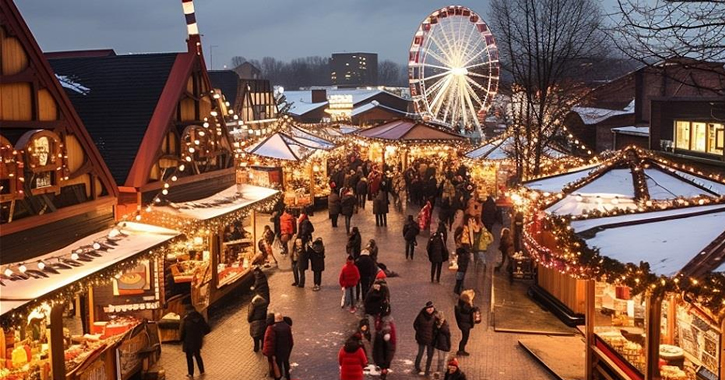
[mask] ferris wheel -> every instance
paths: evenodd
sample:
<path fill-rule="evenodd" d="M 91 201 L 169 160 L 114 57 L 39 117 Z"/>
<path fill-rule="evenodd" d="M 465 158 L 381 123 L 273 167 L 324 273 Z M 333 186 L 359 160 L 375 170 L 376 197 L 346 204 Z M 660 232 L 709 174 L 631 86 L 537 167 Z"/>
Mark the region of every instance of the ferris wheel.
<path fill-rule="evenodd" d="M 498 88 L 499 76 L 499 60 L 498 51 L 493 34 L 480 16 L 468 8 L 461 6 L 449 6 L 433 12 L 422 22 L 414 36 L 409 55 L 409 79 L 411 94 L 417 112 L 423 116 L 424 120 L 436 121 L 452 128 L 481 132 L 481 124 L 492 103 Z"/>

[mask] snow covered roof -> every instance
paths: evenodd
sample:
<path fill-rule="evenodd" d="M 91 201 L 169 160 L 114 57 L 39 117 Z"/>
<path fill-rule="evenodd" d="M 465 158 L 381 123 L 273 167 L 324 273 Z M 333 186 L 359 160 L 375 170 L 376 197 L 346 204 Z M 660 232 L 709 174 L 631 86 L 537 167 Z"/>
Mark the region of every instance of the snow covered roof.
<path fill-rule="evenodd" d="M 322 107 L 327 107 L 328 102 L 313 103 L 301 102 L 295 102 L 290 105 L 289 113 L 297 116 L 301 116 L 307 113 L 318 109 Z"/>
<path fill-rule="evenodd" d="M 400 114 L 398 115 L 404 116 L 408 115 L 408 112 L 391 107 L 381 104 L 378 101 L 374 100 L 371 102 L 365 103 L 359 106 L 354 108 L 350 115 L 353 117 L 358 116 L 373 109 L 378 108 L 395 113 Z"/>
<path fill-rule="evenodd" d="M 26 280 L 6 281 L 2 287 L 2 302 L 0 302 L 0 316 L 14 309 L 72 284 L 118 263 L 125 261 L 156 247 L 180 235 L 180 232 L 160 227 L 134 222 L 124 222 L 115 227 L 85 237 L 64 248 L 33 259 L 32 263 L 26 261 L 25 266 L 30 270 L 37 270 L 45 274 L 49 277 L 31 278 Z M 39 269 L 38 264 L 41 260 L 48 266 L 59 262 L 57 257 L 65 256 L 81 247 L 91 246 L 96 242 L 104 242 L 109 238 L 113 244 L 108 244 L 109 250 L 95 252 L 101 257 L 92 256 L 91 262 L 75 260 L 82 266 L 66 269 L 58 269 L 56 274 Z"/>
<path fill-rule="evenodd" d="M 295 126 L 291 126 L 288 131 L 290 135 L 294 137 L 298 141 L 308 146 L 319 149 L 325 150 L 329 150 L 334 148 L 336 144 L 332 142 L 315 135 L 308 131 L 302 128 Z"/>
<path fill-rule="evenodd" d="M 649 136 L 649 127 L 626 126 L 624 127 L 620 127 L 612 128 L 611 130 L 619 134 L 631 135 L 636 136 Z"/>
<path fill-rule="evenodd" d="M 510 159 L 514 150 L 513 145 L 515 141 L 513 136 L 506 137 L 499 137 L 484 143 L 480 146 L 466 153 L 465 156 L 472 159 L 499 160 L 503 160 Z M 567 155 L 548 146 L 544 148 L 544 156 L 551 158 L 560 158 Z"/>
<path fill-rule="evenodd" d="M 525 182 L 523 186 L 529 189 L 544 192 L 561 192 L 566 185 L 586 177 L 590 174 L 592 170 L 598 167 L 600 165 L 589 165 L 589 166 L 577 168 L 569 172 L 563 174 L 559 174 L 534 180 L 529 182 Z"/>
<path fill-rule="evenodd" d="M 277 159 L 281 160 L 298 161 L 305 159 L 315 151 L 316 146 L 308 145 L 293 137 L 281 132 L 277 132 L 258 142 L 258 143 L 247 148 L 246 151 L 262 157 Z"/>
<path fill-rule="evenodd" d="M 267 200 L 280 191 L 263 187 L 243 184 L 239 189 L 236 184 L 224 190 L 209 197 L 193 201 L 178 203 L 172 203 L 168 206 L 156 207 L 160 211 L 192 218 L 198 220 L 207 220 L 228 214 L 253 204 Z"/>
<path fill-rule="evenodd" d="M 725 226 L 722 222 L 725 218 L 725 205 L 713 206 L 691 207 L 685 209 L 661 211 L 647 213 L 600 218 L 590 221 L 582 221 L 572 222 L 572 227 L 586 242 L 590 248 L 598 248 L 600 254 L 623 263 L 638 263 L 642 261 L 649 263 L 651 271 L 657 275 L 673 276 L 680 271 L 725 231 Z"/>
<path fill-rule="evenodd" d="M 615 116 L 629 114 L 634 114 L 634 100 L 622 110 L 615 110 L 602 108 L 588 107 L 582 107 L 576 106 L 572 108 L 572 112 L 578 113 L 585 125 L 590 125 L 597 124 L 605 120 Z"/>
<path fill-rule="evenodd" d="M 358 131 L 357 134 L 364 137 L 388 140 L 413 141 L 447 140 L 450 141 L 464 141 L 463 137 L 451 131 L 447 131 L 440 129 L 428 124 L 410 119 L 397 119 L 392 121 L 368 128 Z"/>
<path fill-rule="evenodd" d="M 383 93 L 400 98 L 397 95 L 383 90 L 375 89 L 325 89 L 328 97 L 332 95 L 351 95 L 353 106 L 365 101 L 376 95 Z M 288 101 L 297 103 L 299 102 L 312 104 L 312 90 L 294 91 L 285 90 L 284 95 Z"/>

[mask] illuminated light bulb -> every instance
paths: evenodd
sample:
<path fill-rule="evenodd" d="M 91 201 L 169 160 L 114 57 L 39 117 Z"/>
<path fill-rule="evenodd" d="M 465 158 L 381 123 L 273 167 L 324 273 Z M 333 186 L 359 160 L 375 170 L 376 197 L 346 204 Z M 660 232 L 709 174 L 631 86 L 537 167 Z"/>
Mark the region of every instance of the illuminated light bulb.
<path fill-rule="evenodd" d="M 200 145 L 200 140 L 196 139 L 195 141 L 194 139 L 194 144 L 196 145 Z M 192 149 L 194 148 L 189 148 Z"/>
<path fill-rule="evenodd" d="M 136 221 L 140 221 L 142 219 L 141 215 L 136 215 L 135 219 Z"/>
<path fill-rule="evenodd" d="M 154 202 L 159 203 L 161 202 L 161 199 L 157 197 L 157 198 L 154 199 Z"/>
<path fill-rule="evenodd" d="M 184 159 L 188 162 L 191 162 L 192 160 L 193 159 L 189 156 L 188 156 Z"/>
<path fill-rule="evenodd" d="M 18 269 L 21 273 L 25 273 L 27 271 L 27 267 L 23 264 L 21 264 L 18 268 Z"/>
<path fill-rule="evenodd" d="M 194 153 L 195 152 L 195 148 L 191 147 L 187 150 L 191 153 Z"/>
<path fill-rule="evenodd" d="M 77 260 L 79 259 L 79 255 L 78 254 L 74 252 L 73 254 L 72 252 L 71 259 L 76 260 Z"/>
<path fill-rule="evenodd" d="M 167 189 L 171 186 L 167 183 L 164 183 L 163 187 Z"/>
<path fill-rule="evenodd" d="M 162 192 L 163 195 L 167 195 L 168 194 L 168 190 L 167 189 L 163 189 Z"/>
<path fill-rule="evenodd" d="M 38 261 L 37 265 L 40 270 L 45 270 L 43 269 L 47 266 L 46 265 L 42 260 L 40 261 Z M 100 249 L 100 244 L 99 247 Z"/>
<path fill-rule="evenodd" d="M 92 246 L 93 248 L 97 250 L 101 248 L 101 245 L 99 243 L 95 242 Z"/>
<path fill-rule="evenodd" d="M 14 275 L 13 271 L 9 268 L 6 268 L 6 270 L 4 272 L 5 275 L 9 277 Z"/>
<path fill-rule="evenodd" d="M 171 177 L 171 180 L 175 182 L 176 181 L 178 180 L 178 177 L 174 175 L 174 176 Z"/>
<path fill-rule="evenodd" d="M 184 171 L 185 167 L 186 166 L 182 164 L 182 165 L 179 166 L 179 170 L 182 171 Z"/>
<path fill-rule="evenodd" d="M 205 133 L 203 131 L 199 131 L 198 134 L 200 136 L 205 136 Z"/>
<path fill-rule="evenodd" d="M 146 212 L 151 212 L 152 210 L 151 206 L 149 206 L 146 208 Z"/>

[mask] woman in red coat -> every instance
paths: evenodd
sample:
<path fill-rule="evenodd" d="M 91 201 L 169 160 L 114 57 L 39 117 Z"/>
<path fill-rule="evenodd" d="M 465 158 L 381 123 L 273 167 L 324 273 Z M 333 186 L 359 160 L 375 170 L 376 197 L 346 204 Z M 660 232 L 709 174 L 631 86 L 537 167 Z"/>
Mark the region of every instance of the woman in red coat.
<path fill-rule="evenodd" d="M 339 279 L 339 283 L 345 292 L 344 297 L 344 301 L 342 305 L 343 308 L 349 305 L 351 313 L 355 313 L 354 294 L 354 290 L 360 279 L 360 274 L 352 256 L 348 256 L 347 260 L 341 271 Z"/>
<path fill-rule="evenodd" d="M 363 369 L 367 366 L 368 362 L 367 358 L 363 349 L 359 344 L 359 340 L 353 337 L 349 337 L 345 344 L 340 350 L 338 356 L 338 360 L 340 367 L 340 380 L 363 380 L 364 378 Z"/>
<path fill-rule="evenodd" d="M 432 207 L 430 201 L 426 201 L 425 205 L 420 211 L 418 215 L 418 219 L 419 229 L 422 231 L 430 229 L 431 219 Z"/>

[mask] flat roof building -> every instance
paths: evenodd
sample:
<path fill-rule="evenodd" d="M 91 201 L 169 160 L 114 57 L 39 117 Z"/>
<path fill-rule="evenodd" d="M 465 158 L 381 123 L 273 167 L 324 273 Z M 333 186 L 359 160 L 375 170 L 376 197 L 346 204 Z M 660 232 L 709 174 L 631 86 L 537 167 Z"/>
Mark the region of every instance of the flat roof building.
<path fill-rule="evenodd" d="M 378 83 L 378 58 L 376 53 L 364 53 L 358 52 L 356 53 L 338 53 L 332 54 L 330 63 L 332 84 L 341 87 L 353 87 L 376 86 Z"/>

